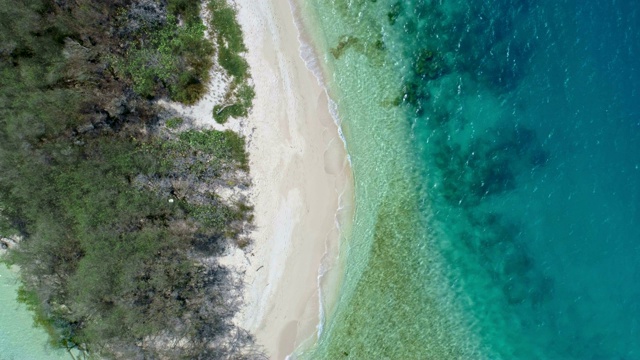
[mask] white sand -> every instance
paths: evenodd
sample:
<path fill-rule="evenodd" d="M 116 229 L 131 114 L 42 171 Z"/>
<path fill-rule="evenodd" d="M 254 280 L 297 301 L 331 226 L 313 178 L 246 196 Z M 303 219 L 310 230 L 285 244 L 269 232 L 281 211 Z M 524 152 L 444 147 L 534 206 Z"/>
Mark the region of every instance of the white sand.
<path fill-rule="evenodd" d="M 337 127 L 329 112 L 327 95 L 300 56 L 300 43 L 288 0 L 238 0 L 239 21 L 243 29 L 248 50 L 247 58 L 255 85 L 256 97 L 248 122 L 252 132 L 249 144 L 250 165 L 253 182 L 252 200 L 255 205 L 255 222 L 257 229 L 252 235 L 255 245 L 246 274 L 245 308 L 239 316 L 240 323 L 255 335 L 258 342 L 272 359 L 284 359 L 304 340 L 315 336 L 319 318 L 318 276 L 323 257 L 328 249 L 337 249 L 338 234 L 336 226 L 336 215 L 339 205 L 339 197 L 351 184 L 350 172 L 343 143 L 339 137 Z"/>

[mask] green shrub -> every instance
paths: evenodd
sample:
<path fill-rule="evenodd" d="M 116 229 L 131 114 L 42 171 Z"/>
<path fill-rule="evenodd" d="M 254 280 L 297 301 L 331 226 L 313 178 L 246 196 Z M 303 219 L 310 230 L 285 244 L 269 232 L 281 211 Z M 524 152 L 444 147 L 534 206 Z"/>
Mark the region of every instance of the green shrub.
<path fill-rule="evenodd" d="M 233 76 L 240 80 L 246 79 L 249 75 L 247 62 L 240 54 L 247 51 L 243 41 L 241 28 L 236 19 L 236 11 L 225 0 L 210 0 L 208 6 L 211 15 L 210 20 L 210 24 L 216 35 L 217 51 L 217 56 L 219 64 L 227 71 L 229 75 Z"/>
<path fill-rule="evenodd" d="M 222 176 L 248 165 L 242 137 L 230 131 L 186 131 L 172 140 L 158 138 L 154 132 L 159 115 L 153 103 L 139 96 L 169 95 L 175 100 L 194 103 L 204 91 L 214 47 L 204 39 L 204 26 L 198 15 L 200 2 L 188 0 L 167 0 L 167 25 L 137 29 L 122 29 L 128 22 L 117 22 L 128 13 L 127 5 L 115 6 L 113 2 L 94 0 L 64 3 L 36 0 L 28 2 L 0 0 L 0 135 L 0 230 L 3 235 L 20 234 L 25 238 L 17 249 L 11 249 L 3 261 L 20 266 L 23 283 L 18 299 L 34 311 L 36 323 L 48 330 L 55 345 L 100 358 L 216 358 L 221 356 L 207 356 L 212 339 L 227 331 L 234 310 L 206 302 L 215 297 L 216 304 L 229 304 L 228 294 L 206 285 L 227 281 L 224 271 L 200 267 L 192 254 L 204 242 L 212 250 L 227 236 L 238 235 L 238 222 L 249 218 L 250 209 L 234 204 L 228 206 L 211 195 L 203 200 L 194 189 L 211 187 L 210 175 Z M 167 336 L 188 337 L 189 347 L 164 351 L 140 345 L 147 338 L 175 330 L 179 322 L 186 332 Z M 167 128 L 178 128 L 183 120 L 177 117 L 166 121 Z M 174 182 L 184 182 L 187 195 L 174 188 Z"/>
<path fill-rule="evenodd" d="M 181 126 L 184 122 L 185 121 L 181 118 L 177 117 L 166 120 L 166 124 L 167 128 L 171 129 L 175 129 Z"/>
<path fill-rule="evenodd" d="M 249 110 L 252 106 L 252 102 L 255 95 L 254 89 L 245 82 L 237 89 L 233 83 L 231 88 L 229 96 L 233 98 L 235 102 L 229 105 L 216 105 L 213 109 L 213 117 L 216 122 L 223 124 L 227 121 L 229 117 L 240 117 L 247 116 Z"/>
<path fill-rule="evenodd" d="M 213 111 L 213 117 L 216 122 L 220 124 L 224 124 L 228 119 L 230 117 L 241 117 L 247 115 L 247 109 L 240 104 L 234 104 L 230 105 L 222 106 L 224 105 L 218 105 L 214 106 Z"/>
<path fill-rule="evenodd" d="M 205 85 L 209 78 L 209 73 L 212 63 L 210 58 L 213 54 L 213 46 L 204 36 L 205 26 L 201 20 L 188 22 L 179 27 L 177 17 L 169 15 L 165 25 L 159 29 L 152 29 L 148 39 L 139 41 L 138 45 L 133 47 L 128 51 L 123 59 L 116 62 L 116 67 L 121 72 L 131 77 L 133 81 L 133 88 L 138 94 L 148 97 L 155 96 L 159 88 L 167 88 L 171 99 L 187 104 L 192 104 L 196 102 L 207 92 Z"/>
<path fill-rule="evenodd" d="M 236 133 L 230 130 L 222 131 L 213 130 L 195 131 L 180 132 L 179 137 L 180 142 L 189 146 L 191 149 L 210 154 L 224 161 L 234 161 L 244 168 L 248 167 L 248 159 L 245 150 L 245 146 L 244 139 Z"/>

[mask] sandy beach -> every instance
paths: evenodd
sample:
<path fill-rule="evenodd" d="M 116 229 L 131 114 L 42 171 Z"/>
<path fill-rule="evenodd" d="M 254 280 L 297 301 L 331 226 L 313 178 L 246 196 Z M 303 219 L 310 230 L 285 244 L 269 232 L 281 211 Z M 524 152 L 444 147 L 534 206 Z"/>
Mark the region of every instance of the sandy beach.
<path fill-rule="evenodd" d="M 255 243 L 246 272 L 245 308 L 239 316 L 240 323 L 255 335 L 258 343 L 272 359 L 284 359 L 302 342 L 316 335 L 320 311 L 319 307 L 318 278 L 323 256 L 335 257 L 338 239 L 336 216 L 340 197 L 350 185 L 350 171 L 343 143 L 339 136 L 337 127 L 329 111 L 327 95 L 300 56 L 300 44 L 289 2 L 285 0 L 238 0 L 238 19 L 243 29 L 248 52 L 246 57 L 251 69 L 256 92 L 254 106 L 248 120 L 250 165 L 253 182 L 252 200 L 255 205 L 255 232 L 251 235 Z"/>
<path fill-rule="evenodd" d="M 209 93 L 197 104 L 189 107 L 174 103 L 167 104 L 181 115 L 192 120 L 196 128 L 232 129 L 247 138 L 252 184 L 249 197 L 254 207 L 254 231 L 250 234 L 253 244 L 248 254 L 238 249 L 221 259 L 221 263 L 244 273 L 244 306 L 235 319 L 238 325 L 255 335 L 257 344 L 272 359 L 284 359 L 303 342 L 315 342 L 321 313 L 319 283 L 323 284 L 322 289 L 333 288 L 339 276 L 339 269 L 320 277 L 337 262 L 339 239 L 339 225 L 350 219 L 352 178 L 344 144 L 339 135 L 337 126 L 330 113 L 328 96 L 302 58 L 298 31 L 288 0 L 237 0 L 238 20 L 243 30 L 247 51 L 245 55 L 250 67 L 256 94 L 248 119 L 231 119 L 223 125 L 215 123 L 211 115 L 213 107 L 222 97 L 228 83 L 213 70 Z"/>

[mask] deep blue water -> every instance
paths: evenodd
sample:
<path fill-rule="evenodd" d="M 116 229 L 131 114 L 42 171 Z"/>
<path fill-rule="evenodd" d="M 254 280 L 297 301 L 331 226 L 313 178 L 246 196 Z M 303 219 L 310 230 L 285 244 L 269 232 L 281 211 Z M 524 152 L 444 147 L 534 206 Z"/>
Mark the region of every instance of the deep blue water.
<path fill-rule="evenodd" d="M 423 160 L 425 206 L 437 214 L 433 226 L 443 232 L 438 241 L 450 265 L 452 281 L 460 284 L 459 297 L 473 310 L 474 328 L 504 358 L 640 359 L 640 2 L 627 0 L 547 1 L 519 0 L 471 1 L 418 1 L 397 3 L 396 9 L 403 9 L 394 21 L 396 41 L 405 41 L 399 60 L 406 62 L 404 105 L 412 122 L 415 150 Z"/>

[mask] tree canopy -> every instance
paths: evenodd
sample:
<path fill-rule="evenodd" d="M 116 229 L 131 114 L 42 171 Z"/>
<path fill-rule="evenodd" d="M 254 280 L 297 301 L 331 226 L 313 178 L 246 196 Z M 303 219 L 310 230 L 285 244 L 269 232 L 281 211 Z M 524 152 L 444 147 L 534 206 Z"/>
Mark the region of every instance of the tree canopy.
<path fill-rule="evenodd" d="M 251 220 L 251 208 L 245 201 L 225 202 L 214 190 L 221 184 L 249 185 L 243 138 L 232 132 L 171 130 L 182 122 L 175 119 L 166 128 L 153 100 L 164 97 L 190 105 L 204 95 L 215 52 L 221 50 L 205 38 L 199 1 L 101 0 L 0 0 L 0 211 L 0 235 L 20 237 L 24 240 L 4 260 L 20 266 L 23 285 L 18 298 L 34 310 L 36 322 L 48 330 L 54 345 L 108 358 L 214 358 L 231 355 L 245 357 L 252 338 L 230 322 L 239 305 L 238 282 L 230 271 L 214 262 L 228 244 L 246 244 L 245 231 Z M 240 30 L 232 11 L 225 26 Z M 234 42 L 242 34 L 231 32 Z"/>

